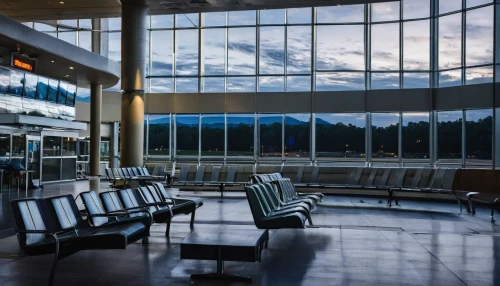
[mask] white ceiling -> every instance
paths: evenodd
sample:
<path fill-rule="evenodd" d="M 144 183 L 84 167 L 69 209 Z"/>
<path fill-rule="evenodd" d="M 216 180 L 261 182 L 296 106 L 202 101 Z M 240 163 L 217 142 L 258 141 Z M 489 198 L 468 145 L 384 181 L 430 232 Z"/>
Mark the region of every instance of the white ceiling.
<path fill-rule="evenodd" d="M 306 6 L 325 6 L 380 2 L 386 2 L 392 0 L 125 0 L 123 1 L 117 0 L 8 0 L 0 0 L 0 13 L 17 20 L 22 21 L 45 20 L 96 18 L 117 17 L 121 15 L 121 2 L 130 1 L 144 1 L 149 8 L 149 14 L 173 14 L 216 11 L 235 10 L 264 9 L 297 7 Z"/>

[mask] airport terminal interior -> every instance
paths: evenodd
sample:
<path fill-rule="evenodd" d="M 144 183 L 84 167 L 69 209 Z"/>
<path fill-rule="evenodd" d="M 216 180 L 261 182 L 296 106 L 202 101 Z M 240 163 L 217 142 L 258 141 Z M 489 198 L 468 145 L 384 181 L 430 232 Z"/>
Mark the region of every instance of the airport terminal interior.
<path fill-rule="evenodd" d="M 500 0 L 168 0 L 44 1 L 40 0 L 0 1 L 0 285 L 448 285 L 500 285 L 500 134 Z"/>

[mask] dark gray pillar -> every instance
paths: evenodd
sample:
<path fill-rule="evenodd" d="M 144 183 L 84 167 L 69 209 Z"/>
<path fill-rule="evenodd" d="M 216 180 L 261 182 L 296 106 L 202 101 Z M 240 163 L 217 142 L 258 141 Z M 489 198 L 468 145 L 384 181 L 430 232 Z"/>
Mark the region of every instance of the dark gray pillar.
<path fill-rule="evenodd" d="M 122 167 L 135 167 L 143 165 L 144 118 L 144 99 L 146 56 L 147 28 L 146 24 L 147 6 L 139 1 L 122 1 L 122 24 L 121 77 L 122 99 L 120 139 L 120 163 Z"/>
<path fill-rule="evenodd" d="M 91 84 L 90 89 L 91 100 L 90 105 L 91 105 L 90 112 L 90 145 L 89 168 L 90 176 L 100 176 L 100 154 L 101 132 L 101 122 L 102 100 L 102 85 L 98 84 Z M 92 19 L 92 52 L 99 54 L 101 41 L 100 34 L 100 19 Z"/>
<path fill-rule="evenodd" d="M 118 145 L 119 131 L 120 127 L 119 126 L 119 122 L 112 122 L 111 125 L 112 128 L 110 146 L 110 166 L 111 168 L 115 168 L 119 167 L 118 161 L 119 155 L 119 143 Z"/>

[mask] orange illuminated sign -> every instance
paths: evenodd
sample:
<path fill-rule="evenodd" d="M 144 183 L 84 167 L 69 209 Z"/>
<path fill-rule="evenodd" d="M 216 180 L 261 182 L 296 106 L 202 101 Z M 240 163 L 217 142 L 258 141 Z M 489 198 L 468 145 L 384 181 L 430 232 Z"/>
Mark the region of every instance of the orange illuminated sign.
<path fill-rule="evenodd" d="M 12 67 L 25 71 L 32 72 L 36 72 L 36 60 L 34 60 L 29 58 L 18 56 L 20 55 L 13 54 L 11 60 L 11 67 Z"/>

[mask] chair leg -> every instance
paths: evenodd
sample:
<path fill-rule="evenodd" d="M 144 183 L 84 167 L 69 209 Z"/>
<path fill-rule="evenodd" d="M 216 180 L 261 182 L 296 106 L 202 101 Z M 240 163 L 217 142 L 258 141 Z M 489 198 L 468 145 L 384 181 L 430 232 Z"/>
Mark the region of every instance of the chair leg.
<path fill-rule="evenodd" d="M 170 218 L 167 222 L 166 232 L 165 236 L 168 237 L 169 237 L 170 228 L 171 220 Z"/>
<path fill-rule="evenodd" d="M 148 236 L 144 236 L 146 237 L 143 237 L 142 241 L 142 245 L 147 245 L 149 241 L 149 237 Z"/>
<path fill-rule="evenodd" d="M 57 239 L 56 240 L 56 246 L 54 259 L 52 267 L 51 272 L 49 279 L 49 286 L 52 286 L 54 282 L 55 274 L 59 258 L 59 243 Z"/>
<path fill-rule="evenodd" d="M 307 218 L 310 226 L 314 226 L 313 221 L 312 223 L 312 219 L 309 213 L 307 217 Z"/>
<path fill-rule="evenodd" d="M 494 208 L 492 204 L 491 209 L 491 214 L 490 218 L 491 222 L 495 222 L 494 215 Z"/>
<path fill-rule="evenodd" d="M 457 198 L 458 206 L 459 206 L 460 214 L 462 214 L 462 206 L 461 202 L 459 198 Z"/>
<path fill-rule="evenodd" d="M 393 191 L 389 190 L 388 189 L 388 194 L 389 194 L 388 198 L 388 202 L 387 206 L 390 207 L 392 207 L 392 199 Z"/>
<path fill-rule="evenodd" d="M 475 216 L 475 210 L 473 206 L 473 204 L 470 198 L 468 198 L 468 205 L 470 210 L 473 216 L 474 214 Z"/>
<path fill-rule="evenodd" d="M 192 230 L 194 227 L 194 223 L 196 210 L 197 209 L 193 210 L 191 214 L 190 227 Z"/>

